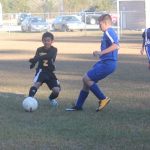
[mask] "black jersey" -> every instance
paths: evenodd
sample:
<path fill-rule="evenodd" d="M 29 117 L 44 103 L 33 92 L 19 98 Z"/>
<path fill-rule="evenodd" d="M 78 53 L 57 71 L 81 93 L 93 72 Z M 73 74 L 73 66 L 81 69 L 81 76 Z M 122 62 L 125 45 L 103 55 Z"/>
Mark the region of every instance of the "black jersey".
<path fill-rule="evenodd" d="M 43 45 L 41 48 L 40 46 L 37 50 L 34 58 L 37 60 L 38 64 L 37 71 L 41 70 L 40 69 L 45 72 L 53 72 L 55 70 L 55 66 L 54 63 L 56 58 L 57 52 L 57 48 L 56 48 L 52 46 L 50 48 L 46 49 L 45 48 Z"/>

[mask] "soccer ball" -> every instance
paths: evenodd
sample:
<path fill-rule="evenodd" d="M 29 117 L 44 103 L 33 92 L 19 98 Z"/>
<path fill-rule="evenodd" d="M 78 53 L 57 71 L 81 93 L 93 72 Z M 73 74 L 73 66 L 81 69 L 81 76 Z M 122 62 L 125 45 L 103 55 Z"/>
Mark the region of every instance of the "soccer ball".
<path fill-rule="evenodd" d="M 22 107 L 23 107 L 25 111 L 30 112 L 31 112 L 35 111 L 38 107 L 38 103 L 36 99 L 32 97 L 28 97 L 24 99 L 22 103 Z"/>

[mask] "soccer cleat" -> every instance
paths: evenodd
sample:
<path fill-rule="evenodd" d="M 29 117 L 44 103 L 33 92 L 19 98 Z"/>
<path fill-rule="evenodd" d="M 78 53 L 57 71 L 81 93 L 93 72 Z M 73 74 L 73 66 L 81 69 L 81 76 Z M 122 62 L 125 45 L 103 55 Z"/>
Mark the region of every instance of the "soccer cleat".
<path fill-rule="evenodd" d="M 106 97 L 105 99 L 99 101 L 99 106 L 96 110 L 97 112 L 102 110 L 103 108 L 107 106 L 107 105 L 110 101 L 110 98 Z"/>
<path fill-rule="evenodd" d="M 79 111 L 84 110 L 80 107 L 74 106 L 70 108 L 66 108 L 66 111 Z"/>
<path fill-rule="evenodd" d="M 58 105 L 58 103 L 56 99 L 52 99 L 51 101 L 50 99 L 50 105 L 54 107 L 57 107 Z"/>

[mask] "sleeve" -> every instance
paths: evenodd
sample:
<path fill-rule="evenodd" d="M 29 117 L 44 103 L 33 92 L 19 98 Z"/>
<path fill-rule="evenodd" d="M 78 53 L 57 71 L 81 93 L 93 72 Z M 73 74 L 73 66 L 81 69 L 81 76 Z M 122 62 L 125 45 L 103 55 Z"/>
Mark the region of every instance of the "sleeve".
<path fill-rule="evenodd" d="M 150 39 L 150 28 L 148 28 L 147 31 L 147 38 Z"/>
<path fill-rule="evenodd" d="M 56 48 L 53 53 L 53 57 L 52 58 L 54 62 L 55 62 L 57 54 L 57 48 Z"/>
<path fill-rule="evenodd" d="M 39 56 L 39 49 L 37 49 L 34 57 L 35 58 Z"/>
<path fill-rule="evenodd" d="M 145 30 L 142 34 L 143 42 L 142 43 L 142 47 L 144 47 L 145 43 Z"/>
<path fill-rule="evenodd" d="M 37 49 L 35 54 L 33 58 L 29 59 L 29 61 L 30 63 L 35 65 L 37 62 L 36 58 L 39 56 L 39 49 Z"/>
<path fill-rule="evenodd" d="M 114 43 L 119 45 L 119 42 L 118 37 L 114 30 L 110 30 L 106 31 L 106 34 L 108 38 L 112 44 Z"/>

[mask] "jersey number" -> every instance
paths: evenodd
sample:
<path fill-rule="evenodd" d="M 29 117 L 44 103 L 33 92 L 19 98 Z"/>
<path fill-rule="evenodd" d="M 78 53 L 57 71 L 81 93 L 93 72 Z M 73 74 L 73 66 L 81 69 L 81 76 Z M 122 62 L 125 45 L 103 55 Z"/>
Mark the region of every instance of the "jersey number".
<path fill-rule="evenodd" d="M 44 67 L 48 66 L 48 60 L 44 60 L 43 62 L 43 66 L 46 66 Z"/>

